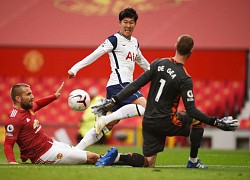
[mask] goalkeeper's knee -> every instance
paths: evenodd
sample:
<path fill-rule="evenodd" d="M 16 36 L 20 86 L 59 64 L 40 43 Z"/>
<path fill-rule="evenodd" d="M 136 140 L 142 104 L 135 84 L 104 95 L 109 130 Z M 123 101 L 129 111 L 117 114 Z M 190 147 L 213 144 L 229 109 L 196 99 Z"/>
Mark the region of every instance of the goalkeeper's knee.
<path fill-rule="evenodd" d="M 120 157 L 118 164 L 127 165 L 134 167 L 148 167 L 148 162 L 146 158 L 142 155 L 137 153 L 132 153 L 130 154 L 121 154 Z"/>

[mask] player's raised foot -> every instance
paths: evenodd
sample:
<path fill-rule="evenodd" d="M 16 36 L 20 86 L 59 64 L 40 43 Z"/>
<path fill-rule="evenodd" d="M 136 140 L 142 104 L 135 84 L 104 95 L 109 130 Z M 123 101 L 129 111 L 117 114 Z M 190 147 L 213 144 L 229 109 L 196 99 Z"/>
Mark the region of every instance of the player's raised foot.
<path fill-rule="evenodd" d="M 97 116 L 96 119 L 95 126 L 95 130 L 96 134 L 100 134 L 103 129 L 106 125 L 105 121 L 100 117 Z"/>
<path fill-rule="evenodd" d="M 113 164 L 118 154 L 118 150 L 114 147 L 113 147 L 109 149 L 107 153 L 103 156 L 96 162 L 95 166 L 100 167 L 108 166 Z"/>
<path fill-rule="evenodd" d="M 189 160 L 187 164 L 187 168 L 197 168 L 206 169 L 209 167 L 201 163 L 200 159 L 198 159 L 196 163 L 193 163 Z"/>

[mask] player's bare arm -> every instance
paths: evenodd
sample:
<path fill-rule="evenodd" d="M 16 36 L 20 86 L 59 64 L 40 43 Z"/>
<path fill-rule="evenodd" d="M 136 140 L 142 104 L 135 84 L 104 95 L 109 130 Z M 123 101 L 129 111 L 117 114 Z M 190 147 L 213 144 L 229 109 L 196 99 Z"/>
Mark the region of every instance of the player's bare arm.
<path fill-rule="evenodd" d="M 61 91 L 64 85 L 64 83 L 63 81 L 61 85 L 55 93 L 56 98 L 59 99 L 61 94 Z"/>

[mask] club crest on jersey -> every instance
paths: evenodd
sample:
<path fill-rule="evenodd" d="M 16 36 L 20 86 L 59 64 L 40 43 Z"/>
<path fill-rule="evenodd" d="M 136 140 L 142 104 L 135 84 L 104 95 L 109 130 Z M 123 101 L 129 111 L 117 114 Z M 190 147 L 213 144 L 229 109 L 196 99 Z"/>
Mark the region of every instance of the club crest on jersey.
<path fill-rule="evenodd" d="M 33 125 L 33 129 L 37 129 L 36 128 L 38 129 L 34 132 L 36 133 L 40 131 L 41 127 L 41 125 L 40 125 L 38 120 L 36 119 L 35 118 Z"/>
<path fill-rule="evenodd" d="M 57 159 L 61 159 L 63 156 L 63 154 L 62 153 L 58 153 L 57 155 Z"/>
<path fill-rule="evenodd" d="M 137 54 L 129 52 L 128 53 L 126 57 L 126 60 L 135 61 L 137 57 Z"/>
<path fill-rule="evenodd" d="M 39 121 L 36 119 L 35 118 L 33 125 L 33 127 L 34 129 L 38 127 L 39 125 Z"/>

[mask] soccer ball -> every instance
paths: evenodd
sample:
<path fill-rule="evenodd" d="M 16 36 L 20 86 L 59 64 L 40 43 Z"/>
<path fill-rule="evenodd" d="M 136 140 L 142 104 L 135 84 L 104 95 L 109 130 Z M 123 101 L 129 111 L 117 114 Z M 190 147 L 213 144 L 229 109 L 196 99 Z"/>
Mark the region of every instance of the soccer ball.
<path fill-rule="evenodd" d="M 69 95 L 68 99 L 68 103 L 69 107 L 75 111 L 83 111 L 87 109 L 90 103 L 90 98 L 89 94 L 85 91 L 80 89 L 75 89 L 77 90 L 73 90 Z"/>

